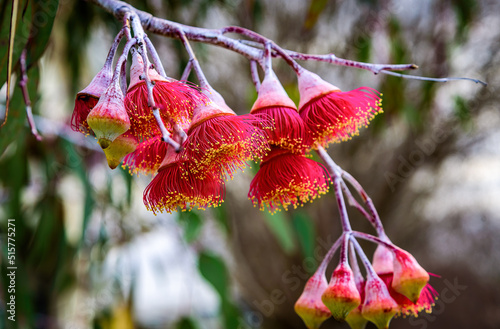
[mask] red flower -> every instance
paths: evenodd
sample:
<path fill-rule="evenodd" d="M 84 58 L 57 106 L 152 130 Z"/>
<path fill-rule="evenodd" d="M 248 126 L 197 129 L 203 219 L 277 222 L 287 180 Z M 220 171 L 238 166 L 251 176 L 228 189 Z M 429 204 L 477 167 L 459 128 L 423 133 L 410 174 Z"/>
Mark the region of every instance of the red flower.
<path fill-rule="evenodd" d="M 204 209 L 211 206 L 217 207 L 222 203 L 225 195 L 225 186 L 223 181 L 218 177 L 214 175 L 208 175 L 204 179 L 200 179 L 190 174 L 188 168 L 191 164 L 189 162 L 176 160 L 176 156 L 172 148 L 169 148 L 166 156 L 157 174 L 152 181 L 146 188 L 143 195 L 143 201 L 147 208 L 155 213 L 165 211 L 170 213 L 176 210 L 179 206 L 183 212 L 195 208 Z"/>
<path fill-rule="evenodd" d="M 152 67 L 149 71 L 149 77 L 154 84 L 153 91 L 153 97 L 155 104 L 160 110 L 160 115 L 167 129 L 172 131 L 171 122 L 173 121 L 183 126 L 187 124 L 193 113 L 193 109 L 199 104 L 207 101 L 206 97 L 196 89 L 185 83 L 171 79 L 167 79 L 160 76 Z M 141 76 L 144 71 L 142 58 L 135 52 L 132 57 L 133 61 L 130 71 L 131 81 L 125 99 L 125 103 L 131 122 L 131 129 L 134 135 L 140 139 L 146 139 L 155 137 L 159 132 L 152 110 L 148 105 L 148 98 L 146 82 L 141 80 Z"/>
<path fill-rule="evenodd" d="M 323 80 L 317 75 L 311 72 L 305 70 L 299 74 L 298 79 L 300 96 L 299 113 L 309 129 L 314 141 L 313 147 L 326 146 L 331 143 L 344 141 L 359 133 L 359 128 L 367 126 L 370 120 L 377 114 L 382 112 L 380 94 L 374 89 L 367 87 L 363 87 L 347 92 L 341 92 L 340 89 Z"/>
<path fill-rule="evenodd" d="M 301 153 L 310 147 L 311 140 L 304 123 L 297 111 L 295 104 L 288 96 L 272 70 L 265 77 L 260 87 L 258 97 L 250 112 L 267 120 L 272 119 L 274 122 L 274 129 L 268 131 L 268 140 L 269 144 L 278 146 L 292 151 L 297 153 Z"/>
<path fill-rule="evenodd" d="M 251 183 L 248 195 L 252 202 L 262 210 L 267 206 L 272 214 L 282 205 L 286 211 L 290 204 L 295 208 L 300 204 L 310 201 L 328 192 L 330 179 L 326 169 L 321 164 L 302 155 L 295 154 L 288 150 L 282 149 L 277 147 L 273 147 L 270 152 L 263 160 L 257 173 Z"/>
<path fill-rule="evenodd" d="M 156 136 L 138 144 L 136 150 L 125 157 L 123 167 L 128 167 L 131 174 L 137 174 L 140 172 L 144 174 L 152 174 L 156 172 L 160 166 L 167 153 L 168 144 L 162 141 L 161 136 Z"/>
<path fill-rule="evenodd" d="M 207 172 L 223 175 L 227 174 L 232 178 L 233 171 L 246 167 L 246 161 L 256 158 L 262 158 L 268 146 L 264 132 L 258 126 L 261 120 L 250 114 L 238 116 L 227 106 L 222 98 L 215 90 L 211 89 L 209 96 L 213 100 L 206 104 L 199 105 L 194 111 L 194 115 L 188 131 L 188 137 L 183 146 L 184 150 L 181 154 L 181 159 L 192 161 L 191 172 L 203 178 Z"/>

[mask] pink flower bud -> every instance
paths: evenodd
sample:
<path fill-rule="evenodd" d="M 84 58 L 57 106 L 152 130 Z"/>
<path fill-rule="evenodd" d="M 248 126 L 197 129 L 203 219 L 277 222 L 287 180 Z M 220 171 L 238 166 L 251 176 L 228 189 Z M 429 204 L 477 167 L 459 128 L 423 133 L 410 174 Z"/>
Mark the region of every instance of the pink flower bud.
<path fill-rule="evenodd" d="M 315 273 L 308 281 L 306 284 L 303 292 L 295 304 L 295 312 L 302 318 L 308 329 L 316 329 L 327 319 L 331 316 L 329 309 L 325 306 L 321 300 L 321 296 L 328 285 L 325 275 L 322 273 Z"/>
<path fill-rule="evenodd" d="M 322 300 L 331 312 L 333 317 L 338 320 L 344 320 L 349 313 L 351 311 L 359 306 L 361 302 L 361 297 L 355 282 L 353 273 L 349 265 L 340 263 L 333 273 L 331 280 L 327 288 L 322 295 Z"/>
<path fill-rule="evenodd" d="M 372 264 L 374 269 L 377 274 L 388 273 L 392 273 L 394 268 L 393 263 L 394 257 L 392 253 L 389 249 L 385 247 L 380 243 L 377 247 L 373 256 L 373 260 Z"/>
<path fill-rule="evenodd" d="M 416 303 L 422 290 L 427 284 L 429 280 L 429 274 L 422 268 L 411 254 L 406 251 L 401 249 L 394 250 L 394 274 L 392 284 L 393 289 L 397 292 L 409 298 L 412 302 Z"/>
<path fill-rule="evenodd" d="M 383 329 L 388 328 L 390 321 L 396 313 L 398 306 L 396 302 L 392 299 L 384 282 L 377 276 L 368 275 L 367 281 L 365 285 L 365 298 L 363 303 L 361 312 L 362 316 L 376 325 L 378 329 Z"/>
<path fill-rule="evenodd" d="M 124 98 L 118 79 L 117 79 L 111 83 L 105 92 L 100 98 L 99 101 L 89 114 L 87 118 L 87 122 L 95 134 L 101 147 L 104 149 L 108 147 L 116 138 L 127 131 L 130 127 L 130 121 L 124 106 Z"/>
<path fill-rule="evenodd" d="M 104 151 L 108 164 L 111 169 L 115 169 L 121 162 L 126 155 L 135 151 L 138 143 L 136 138 L 128 131 L 123 134 L 117 137 Z"/>
<path fill-rule="evenodd" d="M 113 72 L 110 64 L 106 63 L 103 68 L 99 71 L 88 86 L 76 94 L 75 105 L 71 120 L 71 127 L 74 131 L 78 131 L 87 134 L 91 132 L 87 122 L 87 117 L 94 106 L 98 103 L 99 99 L 111 83 Z"/>
<path fill-rule="evenodd" d="M 265 77 L 259 89 L 258 97 L 252 107 L 251 112 L 254 112 L 260 109 L 268 107 L 287 107 L 293 109 L 297 109 L 295 104 L 288 96 L 285 90 L 279 81 L 277 77 L 273 71 L 270 71 Z"/>

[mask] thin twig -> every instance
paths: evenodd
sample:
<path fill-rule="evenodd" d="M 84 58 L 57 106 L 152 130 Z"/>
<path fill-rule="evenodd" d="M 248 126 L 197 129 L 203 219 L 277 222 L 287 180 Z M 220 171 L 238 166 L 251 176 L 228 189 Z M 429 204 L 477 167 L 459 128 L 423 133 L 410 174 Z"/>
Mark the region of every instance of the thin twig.
<path fill-rule="evenodd" d="M 250 63 L 250 69 L 253 83 L 256 89 L 257 93 L 258 93 L 261 84 L 259 76 L 258 71 L 257 61 L 253 60 L 251 60 Z"/>
<path fill-rule="evenodd" d="M 20 58 L 20 62 L 21 78 L 19 82 L 19 85 L 22 91 L 23 97 L 26 107 L 26 113 L 28 122 L 32 133 L 39 142 L 43 139 L 39 134 L 34 120 L 32 111 L 31 102 L 27 86 L 28 82 L 28 78 L 27 74 L 26 63 L 27 48 L 23 48 Z"/>
<path fill-rule="evenodd" d="M 187 64 L 184 70 L 180 79 L 182 81 L 187 81 L 191 72 L 192 68 L 193 68 L 192 59 L 190 59 Z"/>
<path fill-rule="evenodd" d="M 259 61 L 262 55 L 262 50 L 257 47 L 264 44 L 266 40 L 272 41 L 252 31 L 239 27 L 228 27 L 220 29 L 207 29 L 180 24 L 168 20 L 155 17 L 151 14 L 143 11 L 138 10 L 129 4 L 118 0 L 87 0 L 96 4 L 119 19 L 131 12 L 138 16 L 145 29 L 154 33 L 165 36 L 178 39 L 179 35 L 178 31 L 182 30 L 186 38 L 191 41 L 201 42 L 218 46 L 233 51 L 242 55 L 251 60 Z M 411 70 L 419 68 L 414 64 L 399 64 L 395 65 L 387 64 L 375 64 L 353 61 L 336 57 L 334 54 L 317 55 L 305 54 L 283 49 L 273 42 L 273 56 L 278 56 L 283 58 L 296 72 L 300 71 L 300 67 L 294 60 L 321 61 L 337 65 L 352 67 L 368 70 L 376 74 L 380 73 L 392 75 L 407 79 L 415 79 L 428 81 L 445 82 L 452 80 L 469 80 L 486 86 L 486 83 L 478 79 L 464 78 L 431 78 L 408 75 L 391 72 L 392 71 Z M 258 42 L 246 40 L 238 40 L 223 35 L 230 32 L 239 33 L 250 37 Z"/>
<path fill-rule="evenodd" d="M 406 79 L 421 80 L 426 81 L 443 82 L 445 83 L 449 81 L 458 80 L 463 80 L 475 82 L 476 84 L 478 83 L 486 87 L 487 83 L 477 79 L 462 77 L 456 77 L 438 78 L 434 78 L 410 75 L 393 72 L 385 70 L 381 70 L 380 72 L 386 74 Z"/>

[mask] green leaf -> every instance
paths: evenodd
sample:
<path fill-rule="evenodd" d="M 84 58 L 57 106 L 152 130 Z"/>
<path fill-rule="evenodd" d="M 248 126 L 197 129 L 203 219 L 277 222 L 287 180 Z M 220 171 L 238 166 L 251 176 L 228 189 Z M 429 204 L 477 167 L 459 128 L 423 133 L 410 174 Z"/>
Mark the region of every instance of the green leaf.
<path fill-rule="evenodd" d="M 44 0 L 33 1 L 33 16 L 31 30 L 27 47 L 28 47 L 27 67 L 30 67 L 32 63 L 37 62 L 43 54 L 48 44 L 51 34 L 55 18 L 58 10 L 59 0 L 52 0 L 48 1 Z M 38 18 L 43 16 L 43 20 Z"/>
<path fill-rule="evenodd" d="M 212 284 L 212 285 L 218 293 L 223 301 L 227 300 L 228 284 L 228 275 L 226 267 L 222 259 L 214 254 L 203 252 L 199 256 L 198 266 L 200 272 L 205 279 Z"/>
<path fill-rule="evenodd" d="M 195 240 L 198 236 L 203 226 L 203 222 L 200 216 L 194 211 L 190 211 L 188 212 L 180 212 L 178 218 L 179 222 L 183 225 L 184 229 L 184 234 L 185 240 L 189 243 Z"/>
<path fill-rule="evenodd" d="M 217 207 L 213 208 L 212 213 L 213 213 L 215 218 L 220 225 L 226 233 L 229 231 L 228 216 L 226 207 L 224 203 L 223 204 Z"/>
<path fill-rule="evenodd" d="M 299 242 L 301 246 L 304 256 L 309 257 L 314 257 L 314 249 L 315 241 L 314 243 L 315 235 L 315 229 L 313 221 L 303 212 L 297 212 L 292 214 L 292 222 L 298 237 Z"/>
<path fill-rule="evenodd" d="M 18 0 L 14 1 L 3 1 L 0 5 L 0 87 L 7 81 L 7 76 L 10 76 L 9 70 L 13 68 L 18 61 L 22 50 L 27 45 L 29 34 L 29 27 L 31 23 L 31 3 L 26 0 Z M 18 10 L 21 8 L 27 8 L 24 10 Z M 16 12 L 14 17 L 14 11 Z"/>
<path fill-rule="evenodd" d="M 304 24 L 304 29 L 309 30 L 313 28 L 315 26 L 318 21 L 320 14 L 322 13 L 329 1 L 327 0 L 311 0 Z"/>
<path fill-rule="evenodd" d="M 192 318 L 183 318 L 177 323 L 176 328 L 177 329 L 198 329 L 199 327 L 196 323 Z"/>
<path fill-rule="evenodd" d="M 12 66 L 15 36 L 16 32 L 19 0 L 12 0 L 10 28 L 8 47 L 7 54 L 8 52 L 7 59 L 7 74 L 6 81 L 7 85 L 6 96 L 5 115 L 4 120 L 0 126 L 0 128 L 6 124 L 8 120 L 8 115 L 10 99 L 11 82 Z"/>
<path fill-rule="evenodd" d="M 288 220 L 284 217 L 282 212 L 278 212 L 274 214 L 272 214 L 265 212 L 266 221 L 271 231 L 277 239 L 280 245 L 287 254 L 292 253 L 295 249 L 295 244 L 293 230 L 291 225 Z"/>
<path fill-rule="evenodd" d="M 227 329 L 239 328 L 240 314 L 239 309 L 233 304 L 232 303 L 223 301 L 222 306 L 222 311 L 224 322 L 224 327 Z"/>

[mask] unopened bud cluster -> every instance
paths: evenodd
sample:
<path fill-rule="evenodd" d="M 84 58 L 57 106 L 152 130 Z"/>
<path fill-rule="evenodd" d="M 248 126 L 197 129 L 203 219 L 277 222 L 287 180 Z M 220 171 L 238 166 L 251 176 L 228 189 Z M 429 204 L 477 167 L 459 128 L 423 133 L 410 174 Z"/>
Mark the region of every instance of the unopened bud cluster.
<path fill-rule="evenodd" d="M 366 279 L 362 276 L 357 265 L 357 258 L 351 259 L 351 263 L 355 262 L 354 272 L 346 261 L 341 261 L 333 272 L 329 284 L 326 280 L 323 266 L 309 279 L 302 294 L 295 304 L 295 310 L 309 329 L 319 328 L 321 324 L 331 316 L 340 321 L 346 321 L 352 329 L 363 329 L 369 321 L 375 324 L 379 329 L 388 328 L 391 320 L 396 315 L 417 316 L 419 312 L 424 311 L 430 312 L 438 293 L 428 284 L 429 274 L 422 268 L 411 254 L 404 250 L 392 245 L 389 248 L 379 245 L 375 253 L 372 264 L 367 264 Z"/>

